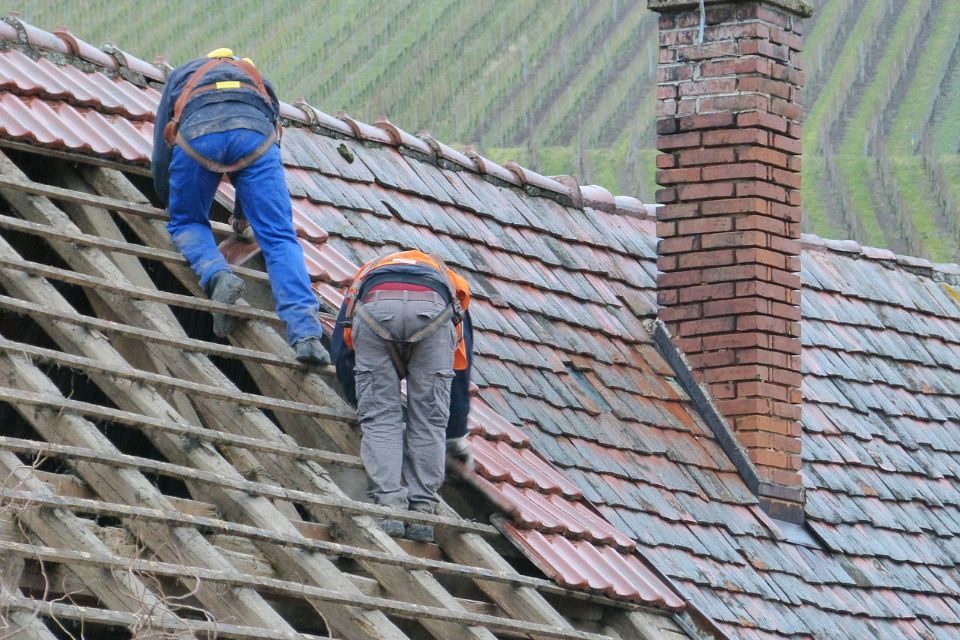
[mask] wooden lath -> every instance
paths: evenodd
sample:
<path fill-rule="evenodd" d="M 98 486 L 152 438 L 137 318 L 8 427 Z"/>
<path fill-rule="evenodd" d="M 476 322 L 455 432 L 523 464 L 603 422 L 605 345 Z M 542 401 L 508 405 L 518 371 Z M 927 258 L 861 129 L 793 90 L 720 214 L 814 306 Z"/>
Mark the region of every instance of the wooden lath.
<path fill-rule="evenodd" d="M 37 616 L 102 625 L 108 627 L 136 628 L 144 626 L 157 632 L 168 634 L 186 629 L 191 639 L 198 637 L 213 637 L 234 640 L 329 640 L 329 636 L 319 636 L 295 632 L 287 632 L 230 624 L 196 620 L 185 618 L 173 625 L 156 616 L 134 614 L 126 612 L 40 600 L 19 596 L 12 596 L 5 600 L 4 605 L 9 611 L 22 617 L 24 626 L 31 617 L 34 625 L 42 625 Z M 41 626 L 46 635 L 16 635 L 17 640 L 54 640 L 54 636 Z"/>
<path fill-rule="evenodd" d="M 17 169 L 12 173 L 6 170 L 0 177 L 0 191 L 16 191 L 51 199 L 72 202 L 118 212 L 135 214 L 147 219 L 163 221 L 170 220 L 167 211 L 151 206 L 142 197 L 136 201 L 116 199 L 35 182 L 30 180 Z M 225 224 L 211 221 L 211 226 L 215 234 L 226 236 L 232 233 L 232 228 Z M 10 163 L 8 167 L 15 166 Z"/>
<path fill-rule="evenodd" d="M 84 233 L 67 233 L 46 225 L 41 225 L 10 216 L 0 215 L 0 229 L 8 229 L 39 236 L 67 241 L 82 246 L 96 247 L 106 251 L 113 252 L 170 264 L 188 265 L 187 261 L 178 252 L 145 246 Z M 236 274 L 253 281 L 268 282 L 268 277 L 264 272 L 235 265 L 232 269 Z"/>
<path fill-rule="evenodd" d="M 148 430 L 154 429 L 209 443 L 282 455 L 325 463 L 362 469 L 362 461 L 356 456 L 278 443 L 265 442 L 252 438 L 230 434 L 201 427 L 153 418 L 144 415 L 74 400 L 55 395 L 29 392 L 7 387 L 0 387 L 0 400 L 15 404 L 33 405 L 55 409 L 59 413 L 67 412 Z"/>
<path fill-rule="evenodd" d="M 330 640 L 329 636 L 319 636 L 295 632 L 286 632 L 231 624 L 203 621 L 183 618 L 175 626 L 156 616 L 134 614 L 126 612 L 40 600 L 19 596 L 12 596 L 5 600 L 4 605 L 12 614 L 18 614 L 23 620 L 23 626 L 31 617 L 34 625 L 39 625 L 45 635 L 16 635 L 17 640 L 54 640 L 54 636 L 35 618 L 39 615 L 51 618 L 84 622 L 88 624 L 98 624 L 109 627 L 136 628 L 143 626 L 168 635 L 185 629 L 190 633 L 189 638 L 217 637 L 227 640 Z"/>
<path fill-rule="evenodd" d="M 131 284 L 100 277 L 86 275 L 80 272 L 50 266 L 18 258 L 5 256 L 0 261 L 0 266 L 26 272 L 38 277 L 46 278 L 95 290 L 99 293 L 109 292 L 140 300 L 214 313 L 223 313 L 247 320 L 259 320 L 278 327 L 280 322 L 275 314 L 247 306 L 229 305 L 202 298 L 166 292 L 155 289 L 149 289 Z"/>
<path fill-rule="evenodd" d="M 169 609 L 165 602 L 132 572 L 123 571 L 105 574 L 95 567 L 78 566 L 74 572 L 85 585 L 107 606 L 115 610 L 138 614 L 150 611 L 157 615 L 167 626 L 176 628 L 180 618 Z M 21 508 L 16 510 L 16 517 L 46 544 L 68 548 L 90 555 L 110 553 L 108 547 L 91 531 L 91 523 L 68 512 Z M 40 494 L 49 493 L 49 488 L 32 474 L 32 469 L 24 464 L 12 453 L 0 450 L 0 474 L 4 479 L 5 486 L 22 488 Z M 182 630 L 177 636 L 184 639 L 194 637 Z"/>
<path fill-rule="evenodd" d="M 111 335 L 121 336 L 142 341 L 180 348 L 185 351 L 190 351 L 232 359 L 248 360 L 274 366 L 302 369 L 304 366 L 292 359 L 287 359 L 273 354 L 230 346 L 217 343 L 189 338 L 174 338 L 158 332 L 139 328 L 77 313 L 67 313 L 55 314 L 43 306 L 0 294 L 0 308 L 16 313 L 70 322 Z"/>
<path fill-rule="evenodd" d="M 0 497 L 9 505 L 107 515 L 123 519 L 131 530 L 154 531 L 154 527 L 164 528 L 188 526 L 192 532 L 199 526 L 207 533 L 217 530 L 236 535 L 343 556 L 373 556 L 368 552 L 332 543 L 309 541 L 301 537 L 281 536 L 268 531 L 207 518 L 185 517 L 177 515 L 170 502 L 140 476 L 141 471 L 159 471 L 156 461 L 132 458 L 111 450 L 113 446 L 86 420 L 43 409 L 34 412 L 21 410 L 32 425 L 48 438 L 65 438 L 71 441 L 81 438 L 100 442 L 96 449 L 18 439 L 0 436 L 0 449 L 35 456 L 55 455 L 64 457 L 87 478 L 109 481 L 109 475 L 116 478 L 107 484 L 114 487 L 116 497 L 148 504 L 159 504 L 161 508 L 131 507 L 124 504 L 110 504 L 97 500 L 86 500 L 21 491 L 0 490 Z M 393 563 L 410 568 L 429 568 L 452 574 L 468 572 L 471 577 L 482 576 L 496 580 L 501 577 L 449 563 L 423 561 L 415 558 L 381 555 L 375 561 Z M 40 372 L 23 359 L 15 357 L 5 359 L 3 370 L 20 383 L 37 387 L 52 386 Z M 189 545 L 186 550 L 203 557 L 216 551 L 205 545 L 205 541 L 194 534 L 191 539 L 181 543 Z M 192 577 L 198 573 L 190 567 L 185 573 Z M 185 559 L 177 557 L 182 566 Z"/>
<path fill-rule="evenodd" d="M 205 533 L 219 533 L 315 551 L 334 556 L 357 560 L 361 559 L 416 570 L 426 569 L 441 574 L 536 588 L 550 588 L 550 584 L 541 579 L 523 576 L 515 577 L 464 565 L 412 556 L 391 555 L 327 541 L 281 534 L 260 528 L 208 517 L 189 515 L 173 509 L 166 510 L 64 496 L 48 496 L 21 491 L 11 491 L 0 487 L 0 495 L 11 504 L 27 504 L 50 509 L 65 508 L 77 513 L 120 518 L 133 518 L 144 522 L 201 528 Z M 31 451 L 33 447 L 20 446 L 6 438 L 0 447 L 15 451 Z"/>
<path fill-rule="evenodd" d="M 396 512 L 388 508 L 343 498 L 324 497 L 314 494 L 256 481 L 221 477 L 216 474 L 194 469 L 190 467 L 141 457 L 88 448 L 75 447 L 52 442 L 38 442 L 0 436 L 0 447 L 19 453 L 28 453 L 37 456 L 63 457 L 75 462 L 80 461 L 97 463 L 124 469 L 135 469 L 182 480 L 196 487 L 208 485 L 240 491 L 250 495 L 297 503 L 307 506 L 336 509 L 344 512 L 379 517 L 392 517 L 413 523 L 430 524 L 439 528 L 451 528 L 455 530 L 476 533 L 493 537 L 499 534 L 494 527 L 480 523 L 419 512 Z M 19 366 L 14 357 L 6 360 Z"/>
<path fill-rule="evenodd" d="M 177 377 L 158 374 L 133 368 L 128 364 L 105 364 L 97 359 L 65 353 L 56 350 L 19 343 L 0 337 L 0 350 L 15 350 L 34 359 L 54 364 L 75 368 L 89 374 L 109 375 L 118 379 L 156 387 L 172 389 L 190 393 L 192 397 L 231 402 L 240 407 L 249 407 L 261 409 L 268 409 L 279 412 L 292 412 L 315 418 L 331 419 L 351 423 L 355 422 L 355 417 L 346 412 L 300 402 L 278 399 L 268 396 L 242 392 L 238 390 L 215 385 L 190 382 Z M 4 260 L 0 256 L 0 264 Z"/>
<path fill-rule="evenodd" d="M 119 571 L 132 571 L 175 578 L 180 577 L 185 569 L 200 580 L 236 588 L 255 588 L 259 592 L 298 596 L 389 613 L 400 618 L 457 622 L 492 630 L 519 633 L 530 636 L 563 640 L 609 640 L 606 636 L 584 632 L 570 631 L 533 623 L 435 607 L 431 607 L 364 595 L 346 595 L 332 590 L 309 586 L 301 583 L 241 574 L 235 570 L 219 572 L 201 568 L 147 560 L 126 558 L 112 553 L 93 554 L 29 544 L 0 541 L 0 550 L 46 561 L 65 563 L 71 566 L 90 566 Z"/>
<path fill-rule="evenodd" d="M 538 595 L 533 587 L 479 580 L 478 585 L 488 593 L 496 593 L 501 608 L 522 619 L 545 619 L 547 624 L 572 633 L 569 623 Z M 276 442 L 285 439 L 259 412 L 245 412 L 244 422 L 217 398 L 194 396 L 195 389 L 180 389 L 192 396 L 201 415 L 207 422 L 234 434 Z M 131 389 L 130 385 L 120 385 L 112 373 L 102 370 L 91 374 L 97 384 L 123 408 L 157 419 L 183 423 L 170 406 L 148 389 Z M 99 362 L 98 366 L 123 370 L 122 358 L 108 349 L 104 340 L 54 317 L 38 318 L 37 320 L 64 348 L 88 354 L 80 357 Z M 336 495 L 339 490 L 316 464 L 262 451 L 268 473 L 291 480 L 300 491 L 317 495 Z M 370 559 L 364 566 L 392 593 L 400 592 L 399 577 L 406 583 L 401 596 L 431 599 L 445 606 L 452 601 L 453 607 L 446 610 L 457 611 L 456 602 L 424 571 L 394 573 L 395 566 L 385 570 Z M 190 381 L 200 387 L 222 385 L 222 374 L 196 353 L 184 358 L 184 353 L 168 344 L 151 344 L 151 352 L 159 357 L 177 379 Z M 390 554 L 403 555 L 395 542 L 387 537 L 368 520 L 344 515 L 326 505 L 315 505 L 316 514 L 331 523 L 348 524 L 348 541 L 352 546 Z M 329 404 L 335 397 L 319 376 L 284 368 L 249 363 L 251 367 L 271 370 L 271 379 L 288 385 L 300 404 Z M 450 528 L 438 528 L 441 545 L 451 555 L 446 547 L 460 547 L 476 554 L 478 566 L 490 565 L 507 575 L 517 573 L 476 534 L 465 534 Z M 182 335 L 182 329 L 159 324 L 149 311 L 152 303 L 131 304 L 123 298 L 124 291 L 105 293 L 126 326 L 146 326 L 150 331 L 165 332 L 173 329 L 173 336 Z M 240 333 L 240 344 L 254 351 L 270 353 L 278 345 L 288 348 L 271 328 L 257 321 L 247 322 Z M 84 276 L 112 282 L 122 282 L 106 257 L 99 253 L 100 247 L 94 247 L 70 265 Z M 243 514 L 265 530 L 275 529 L 262 513 L 252 514 L 230 497 L 231 489 L 216 489 L 201 494 L 231 516 Z M 31 209 L 33 222 L 62 229 L 70 226 L 41 200 L 29 199 L 15 205 L 22 214 L 25 208 Z M 427 623 L 436 637 L 454 637 L 448 630 L 459 628 L 457 635 L 463 635 L 464 622 L 450 626 L 454 619 L 432 618 L 437 624 Z M 335 439 L 347 445 L 356 444 L 356 436 L 339 421 L 327 417 L 324 422 L 334 427 Z M 35 304 L 75 313 L 60 299 L 51 307 L 49 297 L 31 296 L 21 286 L 15 293 Z M 197 291 L 192 273 L 178 274 L 186 267 L 170 264 L 170 268 L 191 290 Z M 288 557 L 279 557 L 274 549 L 266 554 L 281 572 L 293 565 Z M 66 261 L 72 259 L 65 239 L 50 239 L 51 243 Z M 151 434 L 151 438 L 173 444 L 180 436 L 172 434 Z M 412 594 L 409 586 L 411 574 L 420 585 L 420 594 Z M 176 447 L 160 446 L 161 451 L 170 458 Z M 151 234 L 159 231 L 142 219 Z M 158 238 L 144 237 L 144 241 L 150 244 Z M 197 467 L 193 458 L 185 466 Z M 350 627 L 347 623 L 340 632 L 347 633 Z M 331 620 L 335 628 L 341 628 L 343 617 L 339 625 Z M 252 334 L 252 341 L 246 343 L 247 334 Z M 283 533 L 298 535 L 295 529 Z M 180 452 L 179 457 L 189 456 L 188 452 Z M 339 401 L 332 404 L 336 407 L 343 407 Z M 99 179 L 105 179 L 104 173 L 99 172 Z M 281 476 L 292 469 L 293 474 Z M 476 635 L 472 629 L 467 635 Z M 177 358 L 188 362 L 176 362 Z"/>
<path fill-rule="evenodd" d="M 217 490 L 204 494 L 207 499 L 232 518 L 256 523 L 268 529 L 279 529 L 293 534 L 297 531 L 270 501 L 232 490 Z M 92 379 L 120 408 L 175 422 L 186 422 L 173 406 L 151 389 L 118 381 L 110 375 L 92 374 Z M 321 612 L 345 638 L 369 640 L 376 638 L 402 638 L 404 634 L 381 613 L 315 602 Z M 283 548 L 276 548 L 266 553 L 280 569 L 294 575 L 298 570 L 305 580 L 312 580 L 347 594 L 360 593 L 330 562 L 318 556 Z M 196 447 L 187 438 L 152 432 L 148 437 L 167 458 L 195 468 L 239 479 L 243 478 L 221 454 L 209 447 Z M 68 324 L 39 320 L 40 325 L 61 345 L 111 365 L 124 366 L 126 361 L 103 336 Z M 0 270 L 4 286 L 10 293 L 57 310 L 75 311 L 47 281 L 10 270 Z M 40 223 L 49 224 L 52 219 L 69 228 L 70 221 L 45 200 L 33 198 L 19 199 L 12 193 L 7 194 L 19 211 L 35 217 Z M 148 308 L 134 307 L 129 300 L 107 293 L 109 305 L 145 323 L 160 323 L 156 330 L 169 330 L 174 336 L 183 331 L 177 326 L 165 324 Z M 107 270 L 113 281 L 122 282 L 126 278 L 104 257 L 94 252 L 71 252 L 68 246 L 60 246 L 61 253 L 81 262 L 95 261 L 85 266 Z M 211 424 L 246 421 L 251 411 L 241 412 L 223 403 L 211 417 Z M 0 254 L 16 255 L 6 242 L 0 237 Z M 4 170 L 19 171 L 6 158 L 0 157 Z M 287 441 L 278 434 L 266 440 Z M 186 355 L 178 351 L 180 359 Z"/>
<path fill-rule="evenodd" d="M 196 529 L 167 525 L 149 525 L 134 518 L 127 518 L 124 523 L 147 545 L 151 552 L 166 560 L 192 564 L 216 570 L 227 570 L 232 566 Z M 175 511 L 174 505 L 151 483 L 144 477 L 140 469 L 131 467 L 121 468 L 90 464 L 88 460 L 73 457 L 70 464 L 107 499 L 119 502 L 131 502 L 164 511 Z M 101 456 L 121 455 L 110 441 L 91 423 L 81 418 L 55 413 L 30 405 L 17 405 L 18 412 L 44 437 L 51 441 L 72 443 L 98 452 Z M 291 630 L 284 620 L 254 591 L 241 589 L 237 594 L 223 594 L 221 590 L 196 583 L 196 597 L 218 619 L 238 619 L 254 626 Z M 0 358 L 2 373 L 5 382 L 12 382 L 49 394 L 59 394 L 57 387 L 38 369 L 25 359 L 15 356 Z M 25 487 L 35 493 L 42 493 L 35 476 L 29 477 L 31 484 Z M 20 502 L 25 510 L 36 510 L 34 502 Z M 29 471 L 25 468 L 9 470 L 9 473 L 23 474 Z M 17 451 L 17 447 L 3 445 L 4 452 Z M 39 458 L 43 453 L 20 450 Z"/>

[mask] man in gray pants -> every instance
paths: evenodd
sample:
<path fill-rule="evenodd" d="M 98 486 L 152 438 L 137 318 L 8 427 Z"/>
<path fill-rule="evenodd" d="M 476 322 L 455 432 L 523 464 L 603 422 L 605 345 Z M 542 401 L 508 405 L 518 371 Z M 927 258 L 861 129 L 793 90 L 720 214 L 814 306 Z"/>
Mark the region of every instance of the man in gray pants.
<path fill-rule="evenodd" d="M 469 303 L 469 286 L 461 277 L 449 271 L 441 261 L 413 250 L 376 259 L 361 270 L 344 300 L 330 345 L 347 398 L 356 404 L 362 431 L 361 455 L 369 480 L 368 494 L 375 504 L 435 514 L 445 473 L 445 453 L 469 465 L 471 457 L 466 442 L 466 417 L 469 410 L 469 365 L 472 337 L 466 307 Z M 427 542 L 433 539 L 432 527 L 387 519 L 380 524 L 389 533 Z M 406 379 L 407 420 L 404 424 L 400 380 Z"/>

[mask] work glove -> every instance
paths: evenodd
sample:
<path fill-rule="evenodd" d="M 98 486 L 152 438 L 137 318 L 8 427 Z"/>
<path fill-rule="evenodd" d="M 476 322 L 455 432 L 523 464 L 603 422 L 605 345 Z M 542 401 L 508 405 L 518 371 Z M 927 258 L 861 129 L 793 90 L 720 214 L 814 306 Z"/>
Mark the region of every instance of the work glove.
<path fill-rule="evenodd" d="M 247 242 L 251 242 L 255 240 L 254 234 L 251 226 L 245 217 L 234 215 L 229 216 L 229 222 L 235 234 L 241 239 Z"/>
<path fill-rule="evenodd" d="M 475 459 L 470 446 L 465 436 L 462 437 L 446 439 L 446 458 L 448 468 L 462 476 L 469 475 L 475 472 Z"/>

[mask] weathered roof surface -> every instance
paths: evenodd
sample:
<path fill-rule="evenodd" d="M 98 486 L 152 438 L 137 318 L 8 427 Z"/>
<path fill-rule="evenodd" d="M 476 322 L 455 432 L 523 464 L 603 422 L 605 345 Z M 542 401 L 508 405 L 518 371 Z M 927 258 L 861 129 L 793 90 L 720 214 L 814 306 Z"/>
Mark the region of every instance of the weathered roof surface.
<path fill-rule="evenodd" d="M 473 160 L 431 140 L 423 141 L 383 123 L 379 128 L 284 104 L 284 116 L 294 119 L 284 137 L 283 150 L 298 230 L 316 292 L 333 309 L 339 304 L 341 289 L 362 262 L 392 246 L 415 246 L 443 254 L 450 264 L 468 274 L 476 294 L 473 314 L 478 328 L 477 399 L 469 421 L 482 475 L 475 484 L 509 515 L 500 529 L 536 566 L 562 586 L 622 602 L 680 612 L 686 604 L 636 551 L 636 544 L 597 513 L 573 480 L 546 462 L 531 440 L 533 422 L 523 426 L 514 411 L 539 411 L 546 392 L 558 417 L 573 399 L 564 395 L 564 380 L 578 375 L 574 361 L 581 341 L 606 345 L 610 358 L 623 361 L 632 348 L 653 350 L 630 336 L 646 332 L 616 296 L 651 298 L 651 274 L 633 274 L 629 248 L 608 255 L 607 244 L 622 226 L 622 216 L 559 205 L 553 198 L 570 197 L 569 187 L 517 167 L 505 168 L 480 158 Z M 63 33 L 56 37 L 15 21 L 0 24 L 0 37 L 9 39 L 0 54 L 0 68 L 6 69 L 0 100 L 0 144 L 21 152 L 79 157 L 142 175 L 148 163 L 157 90 L 144 86 L 140 73 L 157 80 L 161 73 L 126 54 L 108 56 Z M 274 315 L 249 311 L 251 320 L 236 338 L 241 353 L 206 342 L 192 344 L 179 326 L 163 338 L 163 319 L 172 307 L 209 304 L 137 290 L 137 295 L 162 304 L 139 330 L 136 308 L 117 303 L 122 327 L 94 324 L 97 329 L 144 337 L 148 356 L 172 371 L 161 382 L 185 393 L 220 398 L 198 412 L 204 423 L 232 420 L 222 403 L 233 401 L 271 410 L 289 433 L 305 433 L 284 412 L 310 416 L 310 404 L 336 406 L 327 435 L 341 450 L 356 451 L 356 432 L 346 432 L 342 404 L 320 380 L 291 370 L 290 362 L 269 353 L 286 349 L 274 340 Z M 155 220 L 162 217 L 130 183 L 109 169 L 64 170 L 67 192 L 37 182 L 2 157 L 2 191 L 13 208 L 2 219 L 7 228 L 48 238 L 57 218 L 47 196 Z M 129 377 L 141 384 L 158 382 L 118 361 L 109 369 L 86 351 L 86 341 L 71 342 L 53 338 L 69 355 L 30 349 L 29 338 L 3 347 L 107 376 L 94 378 L 111 402 L 135 415 L 129 419 L 141 427 L 153 420 L 146 398 L 125 399 L 115 381 Z M 55 271 L 10 255 L 3 265 L 5 279 L 31 272 L 88 287 L 100 286 L 121 296 L 147 284 L 128 282 L 105 261 L 84 262 L 86 253 L 56 241 L 53 248 L 79 275 Z M 155 222 L 109 233 L 101 226 L 81 230 L 64 220 L 59 239 L 107 250 L 103 232 L 116 243 L 133 234 L 156 249 L 121 249 L 166 263 L 189 293 L 197 288 Z M 272 395 L 251 397 L 206 364 L 184 364 L 152 343 L 157 340 L 215 355 L 247 363 L 267 361 Z M 491 611 L 527 608 L 533 622 L 564 622 L 547 604 L 518 589 L 514 604 L 501 588 Z M 441 550 L 466 566 L 485 566 L 476 549 L 438 531 Z M 357 545 L 369 540 L 368 524 L 346 533 L 305 496 L 311 516 Z M 434 635 L 467 622 L 455 608 L 449 621 L 432 609 L 419 617 Z M 50 321 L 42 300 L 5 300 L 6 308 Z M 250 434 L 268 441 L 285 437 L 255 409 Z M 0 449 L 26 451 L 56 444 L 48 432 L 36 440 L 3 442 Z M 418 619 L 414 609 L 395 612 L 382 602 L 362 602 L 360 609 Z M 390 577 L 374 573 L 386 599 L 406 595 Z M 477 628 L 511 632 L 522 627 L 488 617 L 477 622 Z M 5 401 L 21 412 L 34 400 L 8 389 Z M 408 596 L 417 603 L 427 590 L 443 601 L 439 585 L 427 581 Z M 325 485 L 311 485 L 295 475 L 292 488 L 308 493 L 337 490 Z M 555 353 L 548 336 L 565 332 L 570 356 Z M 666 614 L 657 627 L 664 638 L 678 638 L 679 629 Z M 242 260 L 256 249 L 233 241 L 226 244 L 231 256 Z M 177 415 L 162 402 L 161 418 L 191 424 L 198 416 Z M 525 410 L 500 381 L 509 380 L 517 391 L 531 395 Z M 373 551 L 404 554 L 380 535 Z M 271 464 L 264 466 L 271 479 L 288 477 L 289 469 Z M 195 460 L 188 457 L 173 472 L 188 480 Z M 85 448 L 82 455 L 107 456 L 108 442 Z M 68 565 L 78 559 L 52 547 L 46 553 Z M 105 75 L 90 63 L 122 65 L 118 74 Z M 68 401 L 45 394 L 41 400 L 78 411 Z M 234 192 L 224 184 L 217 199 L 229 206 Z M 161 448 L 167 458 L 190 453 L 190 448 Z M 613 210 L 615 199 L 597 190 L 602 206 Z M 350 502 L 346 513 L 377 514 Z M 452 531 L 484 527 L 447 521 Z M 24 168 L 50 181 L 34 160 Z M 620 205 L 643 211 L 634 199 L 621 199 Z M 532 331 L 534 316 L 540 317 L 542 337 Z M 80 493 L 101 500 L 96 485 Z M 533 194 L 539 188 L 552 189 L 551 199 Z M 53 455 L 69 457 L 74 450 L 52 449 Z M 506 584 L 511 589 L 521 586 L 507 572 Z M 660 374 L 644 368 L 652 386 Z M 356 469 L 356 457 L 336 462 Z M 256 486 L 248 489 L 269 496 L 272 489 Z M 89 199 L 86 189 L 113 200 Z M 31 228 L 10 213 L 44 226 Z M 485 240 L 457 245 L 450 238 Z M 244 275 L 263 284 L 263 276 L 247 271 Z M 440 569 L 463 573 L 454 562 Z M 343 634 L 343 618 L 330 623 Z M 192 365 L 207 371 L 198 381 Z M 164 571 L 152 564 L 143 571 Z M 588 229 L 579 220 L 595 220 Z M 582 390 L 582 403 L 593 402 Z M 604 305 L 620 309 L 609 315 Z"/>
<path fill-rule="evenodd" d="M 416 163 L 379 146 L 356 153 L 377 180 L 404 194 L 377 203 L 356 199 L 357 181 L 316 180 L 292 187 L 303 208 L 313 206 L 331 236 L 327 242 L 359 263 L 387 248 L 418 246 L 437 251 L 471 276 L 486 304 L 478 305 L 477 320 L 481 337 L 477 370 L 478 396 L 529 437 L 534 449 L 562 470 L 607 519 L 638 542 L 643 552 L 732 636 L 748 638 L 960 638 L 960 604 L 957 579 L 957 462 L 954 452 L 916 449 L 937 434 L 958 429 L 957 396 L 949 362 L 960 336 L 954 295 L 932 276 L 947 277 L 950 266 L 924 277 L 913 274 L 910 259 L 891 260 L 889 266 L 837 250 L 804 255 L 806 341 L 825 334 L 816 318 L 845 311 L 858 321 L 826 330 L 849 335 L 830 350 L 807 348 L 804 357 L 808 401 L 804 417 L 810 532 L 768 519 L 756 506 L 755 499 L 652 344 L 647 328 L 638 320 L 656 314 L 652 278 L 656 243 L 653 220 L 589 206 L 580 211 L 546 200 L 519 199 L 468 174 Z M 871 336 L 872 316 L 887 317 L 887 331 L 915 333 L 931 343 L 912 344 L 918 354 L 904 358 L 893 345 Z M 482 458 L 481 471 L 513 496 L 525 482 L 540 486 L 533 496 L 540 500 L 545 484 Z M 548 530 L 564 525 L 560 513 L 529 511 L 520 521 Z M 876 406 L 883 407 L 929 435 L 899 434 Z M 873 310 L 860 277 L 886 291 L 883 309 Z M 853 366 L 861 359 L 857 343 L 877 348 L 871 365 Z M 916 359 L 930 351 L 927 368 L 914 371 L 896 361 Z M 287 147 L 288 163 L 303 166 L 307 162 L 295 142 Z M 876 490 L 876 509 L 867 517 L 860 495 Z M 861 432 L 823 436 L 824 431 L 846 428 L 849 419 Z M 846 420 L 838 416 L 845 404 L 856 409 Z M 834 382 L 841 371 L 850 378 L 846 384 Z M 829 389 L 843 399 L 820 397 Z M 526 544 L 537 545 L 531 532 Z"/>
<path fill-rule="evenodd" d="M 735 638 L 960 638 L 960 585 L 957 578 L 959 392 L 954 380 L 960 334 L 956 273 L 839 242 L 821 246 L 809 237 L 804 255 L 804 438 L 809 530 L 797 530 L 764 517 L 747 487 L 654 344 L 647 323 L 655 314 L 655 222 L 637 202 L 461 154 L 383 123 L 378 127 L 287 106 L 287 116 L 315 123 L 314 129 L 289 128 L 283 144 L 288 179 L 317 291 L 332 306 L 356 265 L 388 249 L 414 247 L 436 252 L 468 276 L 476 292 L 478 402 L 471 419 L 484 491 L 512 514 L 504 529 L 536 565 L 562 583 L 614 595 L 677 606 L 631 546 L 676 582 L 684 593 Z M 71 148 L 63 131 L 36 143 Z M 251 250 L 233 243 L 238 256 Z"/>
<path fill-rule="evenodd" d="M 847 555 L 838 578 L 852 590 L 874 586 L 876 597 L 865 607 L 873 617 L 918 618 L 912 625 L 936 638 L 960 637 L 960 443 L 960 269 L 957 265 L 933 265 L 923 260 L 898 257 L 884 251 L 858 248 L 855 243 L 826 243 L 810 237 L 803 259 L 804 471 L 808 491 L 807 512 L 811 528 L 835 555 Z"/>

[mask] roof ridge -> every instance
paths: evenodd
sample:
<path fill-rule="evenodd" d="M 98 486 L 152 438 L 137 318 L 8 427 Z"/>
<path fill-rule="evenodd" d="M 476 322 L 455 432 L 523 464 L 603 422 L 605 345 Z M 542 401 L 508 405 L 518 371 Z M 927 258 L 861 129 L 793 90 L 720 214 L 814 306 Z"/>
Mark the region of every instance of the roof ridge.
<path fill-rule="evenodd" d="M 575 176 L 545 176 L 510 160 L 502 165 L 478 153 L 469 145 L 461 152 L 436 139 L 428 132 L 424 131 L 415 135 L 403 130 L 383 115 L 371 124 L 355 119 L 342 110 L 332 116 L 307 103 L 304 98 L 300 98 L 292 104 L 281 101 L 281 116 L 309 127 L 321 127 L 366 142 L 406 148 L 447 168 L 451 165 L 505 182 L 525 190 L 531 196 L 550 194 L 567 199 L 573 208 L 582 209 L 589 208 L 601 210 L 608 213 L 655 219 L 656 205 L 642 203 L 638 198 L 624 195 L 616 196 L 600 185 L 581 185 Z"/>
<path fill-rule="evenodd" d="M 303 97 L 290 104 L 280 100 L 280 114 L 285 119 L 312 128 L 322 128 L 366 142 L 406 148 L 443 166 L 455 165 L 483 176 L 488 176 L 522 189 L 532 196 L 562 197 L 579 209 L 592 208 L 611 213 L 643 218 L 655 218 L 655 205 L 645 204 L 635 197 L 623 195 L 616 196 L 600 185 L 581 185 L 575 176 L 546 176 L 522 166 L 511 160 L 502 165 L 477 153 L 469 146 L 461 152 L 435 139 L 427 131 L 412 135 L 381 116 L 372 124 L 356 120 L 343 111 L 331 115 L 308 104 Z M 23 21 L 15 11 L 0 19 L 0 41 L 5 40 L 36 50 L 74 57 L 104 70 L 123 74 L 124 69 L 156 82 L 163 83 L 172 67 L 160 56 L 152 64 L 124 51 L 111 43 L 98 48 L 78 38 L 65 27 L 49 32 Z"/>
<path fill-rule="evenodd" d="M 152 64 L 124 51 L 110 43 L 98 48 L 78 38 L 65 27 L 61 27 L 53 32 L 46 31 L 23 21 L 17 12 L 11 12 L 6 16 L 0 17 L 0 40 L 9 40 L 26 47 L 73 57 L 101 68 L 120 73 L 125 69 L 149 79 L 161 82 L 166 78 L 165 70 L 156 64 Z"/>
<path fill-rule="evenodd" d="M 960 283 L 960 263 L 936 263 L 921 257 L 898 254 L 890 250 L 862 245 L 858 241 L 850 239 L 842 240 L 823 238 L 814 234 L 802 233 L 800 239 L 802 248 L 806 250 L 847 254 L 882 263 L 892 263 L 900 266 L 916 274 L 932 278 L 937 274 L 940 279 L 948 279 L 955 283 Z"/>

